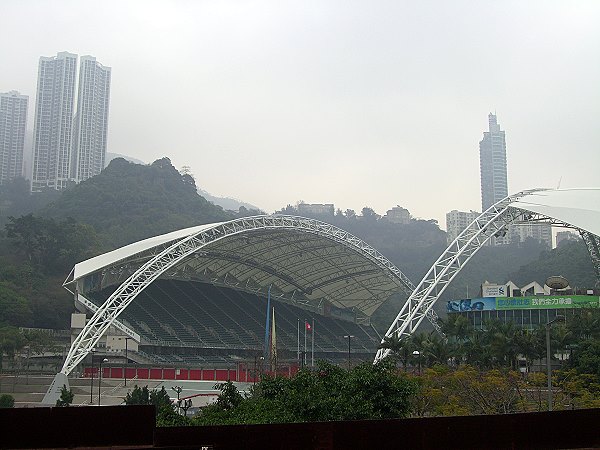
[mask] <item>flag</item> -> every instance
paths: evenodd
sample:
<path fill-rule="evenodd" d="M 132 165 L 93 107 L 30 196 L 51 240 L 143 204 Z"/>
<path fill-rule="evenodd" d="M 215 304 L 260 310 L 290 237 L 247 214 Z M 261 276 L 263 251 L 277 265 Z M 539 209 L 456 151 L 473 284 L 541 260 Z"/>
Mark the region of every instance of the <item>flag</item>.
<path fill-rule="evenodd" d="M 271 365 L 273 366 L 273 370 L 276 370 L 277 360 L 277 349 L 276 336 L 275 313 L 275 309 L 273 306 L 272 311 L 272 321 L 271 344 Z"/>
<path fill-rule="evenodd" d="M 305 321 L 306 330 L 311 330 L 311 326 L 309 322 L 307 321 Z"/>

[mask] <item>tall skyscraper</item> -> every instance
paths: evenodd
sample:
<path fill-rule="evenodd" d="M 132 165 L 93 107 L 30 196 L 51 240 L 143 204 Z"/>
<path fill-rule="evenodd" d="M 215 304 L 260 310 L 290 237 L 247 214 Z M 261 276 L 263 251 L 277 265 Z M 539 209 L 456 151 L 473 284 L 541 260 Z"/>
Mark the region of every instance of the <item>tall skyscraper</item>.
<path fill-rule="evenodd" d="M 56 57 L 41 57 L 39 63 L 36 105 L 34 127 L 34 153 L 32 183 L 31 189 L 35 192 L 46 188 L 63 189 L 68 186 L 72 179 L 71 174 L 71 152 L 72 140 L 73 108 L 75 96 L 76 72 L 77 55 L 65 52 L 59 52 Z"/>
<path fill-rule="evenodd" d="M 74 133 L 71 166 L 71 176 L 77 183 L 100 173 L 105 164 L 107 144 L 108 118 L 111 76 L 111 68 L 103 66 L 97 62 L 95 57 L 89 56 L 81 56 L 80 65 L 77 107 L 74 124 Z"/>
<path fill-rule="evenodd" d="M 508 195 L 506 152 L 505 132 L 501 130 L 495 114 L 490 113 L 488 117 L 489 125 L 489 131 L 484 132 L 483 140 L 479 143 L 480 151 L 480 164 L 481 186 L 482 211 L 487 210 L 491 205 L 504 198 Z"/>
<path fill-rule="evenodd" d="M 0 93 L 0 185 L 4 184 L 11 179 L 23 176 L 23 161 L 24 145 L 27 122 L 28 97 L 24 95 L 20 95 L 18 91 L 11 91 L 7 93 Z"/>
<path fill-rule="evenodd" d="M 482 212 L 497 202 L 508 196 L 506 149 L 505 131 L 501 130 L 495 114 L 490 113 L 488 117 L 489 129 L 484 135 L 483 139 L 480 143 L 480 162 L 481 184 Z M 493 237 L 490 242 L 493 245 L 506 244 L 510 242 L 522 242 L 531 237 L 540 242 L 544 242 L 551 247 L 552 241 L 552 231 L 550 225 L 542 223 L 536 224 L 516 224 L 509 227 L 506 237 Z"/>

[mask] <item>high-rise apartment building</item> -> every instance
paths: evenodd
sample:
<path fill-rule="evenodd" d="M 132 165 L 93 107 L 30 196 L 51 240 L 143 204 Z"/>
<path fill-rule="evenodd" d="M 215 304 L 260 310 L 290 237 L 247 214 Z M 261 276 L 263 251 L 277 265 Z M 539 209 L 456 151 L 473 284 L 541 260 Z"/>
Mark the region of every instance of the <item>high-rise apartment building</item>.
<path fill-rule="evenodd" d="M 54 57 L 41 57 L 39 63 L 33 144 L 33 169 L 31 190 L 35 192 L 48 188 L 57 189 L 62 189 L 68 186 L 72 179 L 71 174 L 71 159 L 73 110 L 75 95 L 77 55 L 66 52 L 60 52 Z"/>
<path fill-rule="evenodd" d="M 523 242 L 528 239 L 533 239 L 539 242 L 544 243 L 550 248 L 552 248 L 552 229 L 551 225 L 544 223 L 525 223 L 519 224 L 512 225 L 509 229 L 509 240 L 512 242 Z"/>
<path fill-rule="evenodd" d="M 34 192 L 49 188 L 60 190 L 73 183 L 79 182 L 98 174 L 104 168 L 106 156 L 111 73 L 111 68 L 102 66 L 93 56 L 81 56 L 77 95 L 77 111 L 74 115 L 75 96 L 77 76 L 77 55 L 61 51 L 56 57 L 40 57 L 34 130 L 34 145 L 32 187 Z"/>
<path fill-rule="evenodd" d="M 452 210 L 446 214 L 447 243 L 449 244 L 472 222 L 481 214 L 475 211 L 463 212 L 465 211 Z"/>
<path fill-rule="evenodd" d="M 74 124 L 74 133 L 71 166 L 71 176 L 77 183 L 100 173 L 105 165 L 107 142 L 108 120 L 111 76 L 111 68 L 103 66 L 97 62 L 95 57 L 83 55 L 80 59 L 80 65 L 77 107 Z"/>
<path fill-rule="evenodd" d="M 495 114 L 490 113 L 488 117 L 489 127 L 488 131 L 484 132 L 483 140 L 479 143 L 480 151 L 480 165 L 481 187 L 482 211 L 487 210 L 490 206 L 506 197 L 508 193 L 506 151 L 505 131 L 501 130 Z"/>
<path fill-rule="evenodd" d="M 0 93 L 0 185 L 1 185 L 12 179 L 23 175 L 23 160 L 25 136 L 27 123 L 28 97 L 20 94 L 16 91 L 11 91 L 7 93 Z"/>

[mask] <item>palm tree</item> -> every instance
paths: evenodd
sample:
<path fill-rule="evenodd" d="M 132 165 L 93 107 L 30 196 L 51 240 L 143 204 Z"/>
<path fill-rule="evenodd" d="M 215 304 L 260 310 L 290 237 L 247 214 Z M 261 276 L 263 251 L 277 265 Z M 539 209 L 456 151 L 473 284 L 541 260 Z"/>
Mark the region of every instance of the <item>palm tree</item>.
<path fill-rule="evenodd" d="M 456 355 L 456 343 L 447 342 L 437 334 L 432 334 L 424 344 L 425 346 L 423 352 L 428 365 L 441 364 L 448 364 Z"/>
<path fill-rule="evenodd" d="M 551 330 L 552 343 L 555 344 L 555 348 L 560 351 L 561 355 L 560 361 L 562 367 L 564 360 L 563 356 L 566 351 L 574 341 L 573 333 L 567 326 L 563 325 L 555 326 Z M 592 332 L 595 333 L 596 329 Z"/>
<path fill-rule="evenodd" d="M 518 354 L 524 357 L 526 362 L 526 370 L 528 373 L 534 360 L 542 358 L 545 353 L 545 334 L 543 326 L 532 330 L 521 330 L 516 336 L 516 345 Z"/>
<path fill-rule="evenodd" d="M 461 348 L 463 360 L 468 364 L 482 369 L 492 367 L 492 355 L 490 350 L 490 346 L 488 341 L 487 332 L 483 330 L 474 330 L 471 334 L 469 339 L 465 341 Z"/>
<path fill-rule="evenodd" d="M 515 325 L 511 322 L 503 323 L 498 320 L 490 320 L 483 323 L 486 330 L 486 340 L 492 354 L 494 366 L 509 366 L 512 368 L 516 367 L 516 363 L 518 351 L 516 336 L 517 332 Z"/>
<path fill-rule="evenodd" d="M 378 347 L 380 349 L 390 349 L 391 353 L 390 357 L 395 361 L 401 360 L 402 365 L 404 370 L 406 371 L 407 363 L 409 358 L 413 351 L 412 336 L 408 336 L 401 339 L 396 335 L 386 336 L 383 341 Z"/>

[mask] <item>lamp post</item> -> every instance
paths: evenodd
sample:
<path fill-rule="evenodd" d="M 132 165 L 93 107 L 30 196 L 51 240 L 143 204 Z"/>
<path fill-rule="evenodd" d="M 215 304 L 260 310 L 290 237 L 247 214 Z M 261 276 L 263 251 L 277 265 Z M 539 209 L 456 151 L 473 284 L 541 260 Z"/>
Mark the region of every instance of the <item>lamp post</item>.
<path fill-rule="evenodd" d="M 350 371 L 350 364 L 351 346 L 351 339 L 355 337 L 356 336 L 350 335 L 344 335 L 343 337 L 346 339 L 348 339 L 348 371 Z"/>
<path fill-rule="evenodd" d="M 260 356 L 259 358 L 260 362 L 260 379 L 262 382 L 262 378 L 264 371 L 264 366 L 265 358 L 264 356 Z"/>
<path fill-rule="evenodd" d="M 414 350 L 412 354 L 417 357 L 418 363 L 418 372 L 420 376 L 421 374 L 421 354 L 418 350 Z"/>
<path fill-rule="evenodd" d="M 107 358 L 103 358 L 100 362 L 99 367 L 99 376 L 98 395 L 98 406 L 101 406 L 101 390 L 102 372 L 102 363 L 104 363 L 108 362 L 108 359 Z"/>
<path fill-rule="evenodd" d="M 124 376 L 124 386 L 126 387 L 127 380 L 127 376 L 126 371 L 128 363 L 128 340 L 132 339 L 134 338 L 129 337 L 125 337 L 125 366 L 123 370 Z"/>
<path fill-rule="evenodd" d="M 95 350 L 93 349 L 90 351 L 91 355 L 91 375 L 90 394 L 90 405 L 93 405 L 93 390 L 94 370 L 94 358 Z"/>
<path fill-rule="evenodd" d="M 172 389 L 173 390 L 177 393 L 177 411 L 179 415 L 180 413 L 180 407 L 181 405 L 180 394 L 182 391 L 183 390 L 182 387 L 178 386 L 173 386 Z"/>
<path fill-rule="evenodd" d="M 258 355 L 255 355 L 254 358 L 254 363 L 253 380 L 253 387 L 256 383 L 257 369 L 257 363 Z"/>
<path fill-rule="evenodd" d="M 561 315 L 557 315 L 554 319 L 550 320 L 546 325 L 546 362 L 547 380 L 548 402 L 548 411 L 552 411 L 552 405 L 553 401 L 552 394 L 552 385 L 551 362 L 551 354 L 550 335 L 550 331 L 552 324 L 558 320 L 563 320 L 566 318 Z"/>

